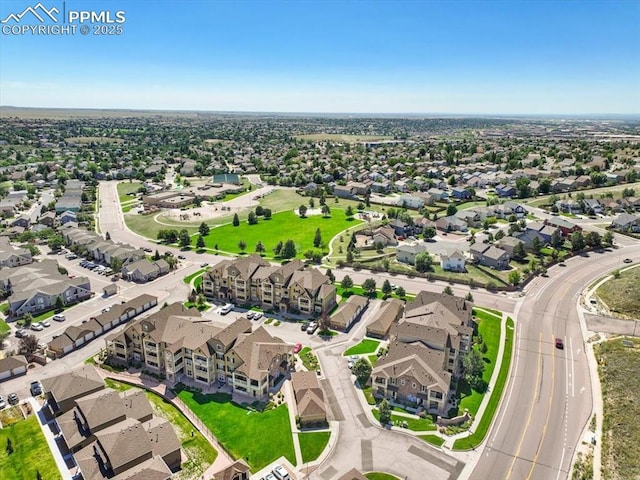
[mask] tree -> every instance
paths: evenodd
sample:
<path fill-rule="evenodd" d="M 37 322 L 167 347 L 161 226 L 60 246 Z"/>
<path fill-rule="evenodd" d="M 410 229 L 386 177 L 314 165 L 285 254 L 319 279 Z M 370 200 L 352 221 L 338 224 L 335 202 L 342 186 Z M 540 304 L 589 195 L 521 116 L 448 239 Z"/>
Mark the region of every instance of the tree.
<path fill-rule="evenodd" d="M 513 258 L 520 260 L 524 259 L 526 257 L 526 253 L 523 242 L 518 242 L 514 248 L 513 251 Z"/>
<path fill-rule="evenodd" d="M 297 255 L 297 253 L 296 247 L 294 241 L 289 239 L 285 243 L 282 250 L 281 255 L 284 259 L 293 258 Z"/>
<path fill-rule="evenodd" d="M 415 265 L 416 271 L 421 272 L 426 272 L 432 270 L 432 266 L 433 260 L 431 256 L 428 252 L 422 252 L 417 254 L 415 258 Z"/>
<path fill-rule="evenodd" d="M 348 205 L 345 211 L 345 216 L 346 214 L 347 219 L 351 219 L 354 215 L 353 209 L 351 205 Z"/>
<path fill-rule="evenodd" d="M 243 240 L 239 240 L 237 244 L 238 247 L 243 253 L 247 245 L 245 241 Z"/>
<path fill-rule="evenodd" d="M 309 208 L 313 209 L 315 206 L 315 202 L 313 198 L 310 198 L 308 202 Z"/>
<path fill-rule="evenodd" d="M 298 209 L 299 214 L 300 218 L 306 218 L 307 208 L 305 205 L 300 205 Z"/>
<path fill-rule="evenodd" d="M 606 231 L 604 235 L 603 234 L 602 242 L 606 245 L 611 246 L 609 245 L 613 245 L 614 239 L 613 233 L 610 231 Z"/>
<path fill-rule="evenodd" d="M 31 313 L 28 313 L 28 312 L 23 315 L 22 319 L 24 323 L 24 325 L 28 327 L 32 323 L 33 319 Z"/>
<path fill-rule="evenodd" d="M 431 226 L 425 228 L 423 233 L 423 237 L 425 241 L 428 241 L 432 239 L 436 236 L 436 232 L 437 233 L 435 228 Z"/>
<path fill-rule="evenodd" d="M 550 238 L 550 244 L 553 248 L 557 249 L 561 247 L 563 243 L 562 237 L 561 233 L 559 229 L 555 229 Z"/>
<path fill-rule="evenodd" d="M 584 249 L 586 245 L 586 242 L 584 236 L 581 231 L 575 231 L 571 236 L 570 240 L 571 246 L 571 250 L 574 252 L 578 252 Z"/>
<path fill-rule="evenodd" d="M 199 235 L 197 239 L 196 245 L 197 249 L 202 250 L 205 248 L 205 243 L 204 239 L 202 235 Z"/>
<path fill-rule="evenodd" d="M 503 230 L 498 230 L 494 236 L 495 240 L 499 240 L 503 238 L 504 238 L 505 234 Z"/>
<path fill-rule="evenodd" d="M 521 177 L 516 180 L 516 193 L 519 198 L 526 198 L 531 196 L 530 178 L 526 177 Z"/>
<path fill-rule="evenodd" d="M 7 442 L 6 449 L 7 455 L 11 455 L 14 451 L 14 447 L 13 447 L 11 439 L 8 436 L 7 438 Z"/>
<path fill-rule="evenodd" d="M 179 241 L 179 245 L 181 248 L 185 248 L 190 246 L 191 242 L 191 238 L 187 230 L 186 229 L 182 229 L 179 233 L 178 239 Z"/>
<path fill-rule="evenodd" d="M 471 292 L 468 292 L 466 296 L 465 295 L 465 300 L 472 302 L 474 301 L 473 294 L 472 296 Z"/>
<path fill-rule="evenodd" d="M 449 295 L 454 295 L 454 293 L 451 287 L 450 286 L 446 286 L 443 290 L 443 293 Z"/>
<path fill-rule="evenodd" d="M 108 231 L 107 231 L 105 235 L 105 240 L 111 240 L 111 237 Z"/>
<path fill-rule="evenodd" d="M 233 222 L 232 223 L 234 227 L 238 227 L 240 224 L 239 218 L 237 213 L 235 213 L 233 218 Z"/>
<path fill-rule="evenodd" d="M 348 291 L 354 286 L 353 282 L 349 275 L 345 275 L 341 282 L 341 286 L 343 290 Z"/>
<path fill-rule="evenodd" d="M 463 375 L 465 380 L 477 391 L 481 392 L 485 391 L 487 386 L 482 377 L 485 366 L 481 355 L 477 350 L 473 348 L 462 357 Z"/>
<path fill-rule="evenodd" d="M 116 257 L 111 258 L 110 266 L 111 268 L 114 272 L 119 273 L 121 272 L 123 264 L 123 262 L 120 258 Z"/>
<path fill-rule="evenodd" d="M 509 283 L 510 283 L 514 286 L 516 286 L 520 283 L 521 279 L 521 276 L 519 271 L 517 270 L 513 270 L 509 273 L 508 277 Z"/>
<path fill-rule="evenodd" d="M 248 219 L 247 220 L 249 225 L 254 225 L 258 223 L 258 219 L 256 214 L 254 211 L 250 211 L 248 215 Z"/>
<path fill-rule="evenodd" d="M 154 261 L 156 261 L 160 259 L 161 257 L 158 250 L 156 249 L 154 254 L 152 258 L 153 258 Z"/>
<path fill-rule="evenodd" d="M 387 399 L 383 399 L 378 406 L 380 424 L 385 425 L 389 423 L 391 419 L 391 409 L 389 403 Z"/>
<path fill-rule="evenodd" d="M 264 208 L 260 205 L 259 205 L 255 208 L 255 212 L 257 216 L 263 216 L 264 214 Z"/>
<path fill-rule="evenodd" d="M 11 332 L 9 331 L 2 331 L 4 332 L 0 332 L 0 349 L 3 349 L 5 340 L 11 335 Z"/>
<path fill-rule="evenodd" d="M 56 299 L 55 303 L 55 307 L 54 307 L 57 312 L 61 312 L 64 308 L 64 302 L 61 296 L 58 296 Z"/>
<path fill-rule="evenodd" d="M 396 290 L 396 295 L 401 298 L 403 298 L 406 296 L 406 292 L 404 288 L 402 286 L 398 286 L 398 287 Z"/>
<path fill-rule="evenodd" d="M 382 292 L 384 296 L 389 296 L 392 292 L 393 290 L 391 285 L 388 279 L 385 279 L 382 286 Z"/>
<path fill-rule="evenodd" d="M 280 241 L 276 245 L 273 250 L 276 257 L 280 255 L 282 251 L 283 247 L 283 243 L 284 242 Z"/>
<path fill-rule="evenodd" d="M 60 249 L 64 244 L 64 241 L 61 235 L 57 234 L 50 236 L 47 240 L 47 244 L 52 251 L 56 251 Z"/>
<path fill-rule="evenodd" d="M 258 241 L 256 244 L 255 249 L 256 252 L 260 254 L 265 252 L 266 250 L 266 249 L 263 244 L 262 241 Z"/>
<path fill-rule="evenodd" d="M 544 177 L 539 180 L 538 192 L 542 194 L 548 194 L 550 190 L 551 186 L 551 179 L 547 177 Z"/>
<path fill-rule="evenodd" d="M 331 210 L 329 206 L 325 204 L 323 206 L 322 204 L 321 212 L 324 217 L 327 217 L 331 215 Z"/>
<path fill-rule="evenodd" d="M 372 366 L 364 357 L 360 357 L 356 362 L 352 369 L 353 374 L 355 375 L 360 386 L 364 387 L 369 380 L 372 370 Z"/>
<path fill-rule="evenodd" d="M 272 213 L 271 209 L 267 208 L 264 208 L 263 215 L 264 219 L 271 219 L 272 215 Z"/>
<path fill-rule="evenodd" d="M 333 284 L 335 281 L 335 276 L 333 273 L 331 268 L 327 268 L 325 274 L 331 281 Z"/>
<path fill-rule="evenodd" d="M 201 236 L 207 236 L 210 232 L 210 227 L 204 222 L 202 222 L 199 227 L 199 232 Z"/>
<path fill-rule="evenodd" d="M 362 287 L 364 291 L 367 296 L 373 296 L 375 295 L 376 287 L 376 283 L 375 279 L 372 278 L 368 278 L 363 282 Z"/>
<path fill-rule="evenodd" d="M 318 248 L 321 246 L 322 242 L 322 238 L 320 228 L 317 228 L 315 234 L 313 242 L 314 247 Z"/>
<path fill-rule="evenodd" d="M 20 339 L 18 350 L 21 355 L 30 355 L 37 351 L 38 347 L 38 338 L 34 335 L 28 335 Z"/>
<path fill-rule="evenodd" d="M 456 214 L 457 212 L 457 207 L 453 204 L 449 204 L 447 207 L 446 212 L 446 216 L 451 216 Z"/>
<path fill-rule="evenodd" d="M 585 236 L 585 241 L 587 245 L 593 248 L 600 248 L 602 245 L 602 239 L 599 233 L 594 231 L 589 231 Z"/>
<path fill-rule="evenodd" d="M 532 243 L 532 248 L 533 252 L 537 255 L 539 255 L 542 248 L 543 248 L 543 244 L 539 237 L 538 238 L 537 236 L 533 238 Z"/>

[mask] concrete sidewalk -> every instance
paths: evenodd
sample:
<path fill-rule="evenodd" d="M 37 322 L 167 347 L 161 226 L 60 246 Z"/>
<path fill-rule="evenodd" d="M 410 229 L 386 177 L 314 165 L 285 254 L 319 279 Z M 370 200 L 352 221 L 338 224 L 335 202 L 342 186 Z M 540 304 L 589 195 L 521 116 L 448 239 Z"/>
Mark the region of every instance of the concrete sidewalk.
<path fill-rule="evenodd" d="M 54 419 L 47 421 L 41 406 L 40 406 L 35 398 L 31 397 L 27 400 L 31 406 L 32 410 L 37 417 L 42 432 L 46 440 L 63 480 L 72 480 L 77 472 L 77 467 L 74 467 L 74 474 L 70 471 L 65 460 L 62 455 L 56 442 L 56 437 L 49 426 L 50 424 L 55 423 Z"/>

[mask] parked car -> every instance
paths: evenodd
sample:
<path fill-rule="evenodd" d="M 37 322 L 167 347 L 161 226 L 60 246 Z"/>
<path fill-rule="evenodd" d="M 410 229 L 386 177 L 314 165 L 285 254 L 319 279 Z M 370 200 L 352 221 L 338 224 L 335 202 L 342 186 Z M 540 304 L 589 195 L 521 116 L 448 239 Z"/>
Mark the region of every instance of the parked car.
<path fill-rule="evenodd" d="M 36 322 L 31 324 L 30 329 L 36 331 L 40 331 L 44 330 L 44 327 L 38 322 Z"/>
<path fill-rule="evenodd" d="M 632 263 L 632 259 L 628 258 L 626 258 L 622 261 L 627 264 Z"/>
<path fill-rule="evenodd" d="M 318 324 L 315 322 L 311 322 L 307 328 L 306 333 L 308 334 L 314 334 L 318 327 Z"/>
<path fill-rule="evenodd" d="M 277 480 L 277 478 L 272 473 L 268 473 L 264 478 L 264 480 Z"/>
<path fill-rule="evenodd" d="M 15 336 L 18 338 L 22 338 L 27 336 L 27 330 L 23 329 L 18 329 L 17 331 L 16 329 Z"/>
<path fill-rule="evenodd" d="M 555 347 L 562 350 L 563 348 L 564 350 L 564 344 L 563 339 L 562 339 L 558 337 L 555 340 Z"/>
<path fill-rule="evenodd" d="M 299 353 L 302 348 L 302 344 L 301 343 L 297 343 L 294 347 L 293 352 L 295 354 Z"/>
<path fill-rule="evenodd" d="M 226 304 L 220 308 L 220 313 L 223 315 L 225 315 L 232 311 L 234 307 L 234 305 L 230 303 Z"/>
<path fill-rule="evenodd" d="M 246 314 L 246 318 L 250 320 L 253 319 L 256 312 L 249 310 Z"/>
<path fill-rule="evenodd" d="M 256 321 L 262 318 L 263 314 L 262 312 L 255 312 L 253 316 L 253 320 L 257 320 Z"/>
<path fill-rule="evenodd" d="M 6 404 L 3 398 L 0 395 L 0 409 L 2 409 L 6 407 Z"/>
<path fill-rule="evenodd" d="M 55 321 L 61 322 L 66 320 L 66 318 L 64 314 L 57 314 L 53 315 L 52 319 Z"/>
<path fill-rule="evenodd" d="M 353 368 L 358 359 L 358 357 L 356 356 L 350 356 L 348 359 L 348 368 L 351 369 Z"/>
<path fill-rule="evenodd" d="M 117 274 L 111 277 L 111 281 L 117 281 L 119 279 L 119 275 Z"/>
<path fill-rule="evenodd" d="M 303 321 L 305 322 L 302 322 L 300 327 L 301 331 L 306 331 L 309 326 L 309 322 L 307 321 Z"/>
<path fill-rule="evenodd" d="M 30 389 L 32 396 L 37 396 L 42 394 L 43 393 L 41 384 L 37 381 L 31 382 Z"/>
<path fill-rule="evenodd" d="M 48 320 L 44 320 L 39 323 L 44 327 L 47 328 L 51 326 L 51 324 Z"/>
<path fill-rule="evenodd" d="M 202 268 L 205 268 L 209 266 L 209 263 L 205 263 L 207 262 L 203 263 L 199 266 Z"/>
<path fill-rule="evenodd" d="M 109 307 L 106 307 L 102 309 L 102 313 L 106 313 L 110 311 L 111 307 L 112 306 L 107 306 Z"/>
<path fill-rule="evenodd" d="M 276 465 L 272 471 L 275 476 L 276 476 L 278 480 L 289 480 L 289 475 L 282 465 Z"/>
<path fill-rule="evenodd" d="M 19 403 L 19 398 L 17 394 L 16 393 L 12 393 L 8 395 L 8 401 L 11 405 L 15 405 Z"/>
<path fill-rule="evenodd" d="M 182 260 L 186 260 L 186 257 L 183 255 L 178 255 L 177 258 Z"/>

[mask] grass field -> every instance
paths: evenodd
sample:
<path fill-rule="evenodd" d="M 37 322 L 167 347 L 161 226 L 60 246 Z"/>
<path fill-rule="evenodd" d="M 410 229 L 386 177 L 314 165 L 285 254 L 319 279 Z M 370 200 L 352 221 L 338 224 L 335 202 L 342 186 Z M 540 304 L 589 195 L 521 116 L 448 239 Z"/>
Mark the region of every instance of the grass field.
<path fill-rule="evenodd" d="M 507 381 L 510 367 L 515 335 L 514 321 L 509 317 L 506 323 L 506 333 L 505 346 L 498 376 L 485 410 L 473 434 L 467 437 L 460 438 L 454 442 L 453 450 L 466 450 L 477 447 L 484 439 L 489 429 L 496 411 L 501 400 L 503 391 Z"/>
<path fill-rule="evenodd" d="M 342 134 L 333 134 L 322 133 L 318 134 L 309 134 L 297 135 L 296 138 L 301 140 L 316 141 L 331 141 L 353 143 L 371 141 L 391 140 L 393 137 L 389 136 L 375 135 L 364 135 Z"/>
<path fill-rule="evenodd" d="M 395 424 L 403 422 L 407 422 L 407 428 L 412 431 L 427 431 L 436 430 L 437 428 L 430 417 L 427 417 L 423 419 L 418 417 L 408 417 L 391 413 L 391 420 L 394 425 Z M 373 415 L 379 422 L 379 410 L 376 408 L 371 411 Z"/>
<path fill-rule="evenodd" d="M 155 415 L 167 419 L 172 425 L 180 439 L 183 453 L 186 457 L 182 464 L 182 469 L 172 477 L 178 480 L 188 480 L 194 478 L 199 478 L 202 474 L 216 458 L 218 453 L 204 437 L 193 426 L 179 410 L 159 396 L 149 391 L 144 391 L 152 406 Z M 107 386 L 115 390 L 122 391 L 137 388 L 127 384 L 109 379 L 104 379 Z"/>
<path fill-rule="evenodd" d="M 380 341 L 369 339 L 363 339 L 362 341 L 346 350 L 343 355 L 345 356 L 356 355 L 360 355 L 374 353 L 377 349 L 380 344 Z"/>
<path fill-rule="evenodd" d="M 206 272 L 206 269 L 201 269 L 183 278 L 183 282 L 188 285 L 189 284 L 190 284 L 193 279 L 198 276 L 204 274 L 202 273 Z"/>
<path fill-rule="evenodd" d="M 117 184 L 117 189 L 120 203 L 122 204 L 136 199 L 135 195 L 127 195 L 130 193 L 136 193 L 138 189 L 141 185 L 141 183 L 137 181 L 131 182 L 125 181 L 127 182 L 121 182 Z"/>
<path fill-rule="evenodd" d="M 310 462 L 316 460 L 324 450 L 326 447 L 330 438 L 330 432 L 310 432 L 308 433 L 302 433 L 298 434 L 299 443 L 302 455 L 302 459 L 304 463 Z"/>
<path fill-rule="evenodd" d="M 291 211 L 283 212 L 273 215 L 271 220 L 260 219 L 258 224 L 250 225 L 246 222 L 241 222 L 239 226 L 225 225 L 212 229 L 209 235 L 205 237 L 206 247 L 213 249 L 217 243 L 219 250 L 234 253 L 242 253 L 237 244 L 241 240 L 247 243 L 246 253 L 255 252 L 255 247 L 258 241 L 261 241 L 266 249 L 266 257 L 273 257 L 273 249 L 279 241 L 285 242 L 290 239 L 295 241 L 298 257 L 302 257 L 304 252 L 310 249 L 314 249 L 313 242 L 316 229 L 320 229 L 323 242 L 328 243 L 336 234 L 345 229 L 360 222 L 355 219 L 348 221 L 343 210 L 332 209 L 332 217 L 326 217 L 318 215 L 301 218 Z"/>
<path fill-rule="evenodd" d="M 254 472 L 261 469 L 279 457 L 284 456 L 294 465 L 296 461 L 288 410 L 285 404 L 262 413 L 244 408 L 232 402 L 230 396 L 225 394 L 205 395 L 183 390 L 179 392 L 179 398 L 203 421 L 223 446 L 237 458 L 244 458 Z"/>
<path fill-rule="evenodd" d="M 632 268 L 620 273 L 619 278 L 610 279 L 599 287 L 596 292 L 597 296 L 604 302 L 612 314 L 625 318 L 629 318 L 640 319 L 640 288 L 637 287 L 640 283 L 640 267 Z"/>
<path fill-rule="evenodd" d="M 636 182 L 636 183 L 627 184 L 608 187 L 603 187 L 584 190 L 580 190 L 588 199 L 592 194 L 594 198 L 600 198 L 600 195 L 611 192 L 614 198 L 621 198 L 622 192 L 625 188 L 632 188 L 636 189 L 640 188 L 640 183 Z M 551 195 L 544 196 L 538 197 L 528 200 L 525 204 L 535 207 L 539 207 L 548 204 L 551 197 Z M 556 194 L 557 199 L 564 199 L 568 198 L 567 194 Z M 573 196 L 577 194 L 577 192 L 572 192 Z"/>
<path fill-rule="evenodd" d="M 445 439 L 439 436 L 435 435 L 421 435 L 418 437 L 426 442 L 438 447 L 442 446 L 444 444 L 445 440 Z"/>
<path fill-rule="evenodd" d="M 369 480 L 400 480 L 395 476 L 387 473 L 381 472 L 370 472 L 363 475 Z"/>
<path fill-rule="evenodd" d="M 38 423 L 37 416 L 33 415 L 28 418 L 8 427 L 0 429 L 0 476 L 5 479 L 36 479 L 39 471 L 43 479 L 52 480 L 62 479 L 47 442 Z M 13 453 L 8 454 L 6 448 L 9 438 L 14 449 Z"/>
<path fill-rule="evenodd" d="M 640 364 L 640 339 L 628 339 L 624 340 L 632 343 L 632 347 L 624 346 L 622 338 L 597 344 L 594 349 L 601 381 L 604 413 L 602 432 L 602 478 L 606 480 L 629 479 L 640 479 L 640 422 L 636 421 L 640 413 L 640 376 L 637 369 Z"/>
<path fill-rule="evenodd" d="M 8 332 L 10 329 L 9 325 L 7 324 L 5 320 L 1 319 L 0 320 L 0 333 Z"/>
<path fill-rule="evenodd" d="M 501 316 L 497 317 L 487 312 L 478 309 L 474 309 L 474 313 L 479 321 L 478 328 L 478 332 L 482 335 L 484 343 L 487 345 L 487 352 L 482 355 L 485 362 L 485 368 L 483 372 L 483 378 L 488 385 L 491 378 L 496 363 L 499 345 Z M 459 380 L 458 392 L 461 396 L 461 400 L 458 407 L 459 412 L 468 409 L 471 415 L 475 415 L 477 412 L 485 394 L 472 389 L 465 380 Z M 477 344 L 474 349 L 478 350 Z"/>

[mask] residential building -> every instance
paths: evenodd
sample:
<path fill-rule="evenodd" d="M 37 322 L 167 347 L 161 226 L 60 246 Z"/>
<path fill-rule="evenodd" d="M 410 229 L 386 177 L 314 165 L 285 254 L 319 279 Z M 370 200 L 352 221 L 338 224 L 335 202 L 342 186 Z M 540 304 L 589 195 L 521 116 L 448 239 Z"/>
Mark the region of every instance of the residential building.
<path fill-rule="evenodd" d="M 21 375 L 26 374 L 27 370 L 28 362 L 24 355 L 12 355 L 0 359 L 0 381 L 8 379 L 17 376 Z"/>
<path fill-rule="evenodd" d="M 420 241 L 415 241 L 410 243 L 404 243 L 398 246 L 396 250 L 396 258 L 398 262 L 406 263 L 411 265 L 415 265 L 415 259 L 418 254 L 425 252 L 427 252 L 427 243 Z"/>
<path fill-rule="evenodd" d="M 342 303 L 335 312 L 329 319 L 329 326 L 332 328 L 343 331 L 349 330 L 351 326 L 359 320 L 369 304 L 369 298 L 358 295 L 351 295 L 346 302 Z"/>
<path fill-rule="evenodd" d="M 627 213 L 621 213 L 613 220 L 611 224 L 611 228 L 623 232 L 631 232 L 635 233 L 640 232 L 640 215 L 635 215 Z"/>
<path fill-rule="evenodd" d="M 442 269 L 446 271 L 461 272 L 465 271 L 466 258 L 464 254 L 458 250 L 455 250 L 451 253 L 444 253 L 440 255 L 440 264 Z"/>
<path fill-rule="evenodd" d="M 0 237 L 0 267 L 16 267 L 29 264 L 33 261 L 31 253 L 28 249 L 12 246 L 8 238 L 6 237 Z"/>
<path fill-rule="evenodd" d="M 205 323 L 196 309 L 186 309 L 180 304 L 172 304 L 149 316 L 130 323 L 122 332 L 108 336 L 106 340 L 107 351 L 110 359 L 115 362 L 144 364 L 146 368 L 163 373 L 174 382 L 186 378 L 207 386 L 217 382 L 229 384 L 235 392 L 257 398 L 266 398 L 269 389 L 275 386 L 279 378 L 288 372 L 293 361 L 292 346 L 271 335 L 262 327 L 252 332 L 251 322 L 245 318 L 241 318 L 224 328 Z"/>
<path fill-rule="evenodd" d="M 243 459 L 239 459 L 232 464 L 225 468 L 213 474 L 213 480 L 249 480 L 251 473 L 250 468 L 247 463 Z"/>
<path fill-rule="evenodd" d="M 103 389 L 105 387 L 104 382 L 95 367 L 91 365 L 84 365 L 76 369 L 54 377 L 46 378 L 41 381 L 47 400 L 47 405 L 53 415 L 59 416 L 71 410 L 75 405 L 75 400 Z"/>
<path fill-rule="evenodd" d="M 327 423 L 326 412 L 326 407 L 322 390 L 315 371 L 299 371 L 291 374 L 291 382 L 296 402 L 296 408 L 301 427 Z"/>
<path fill-rule="evenodd" d="M 501 269 L 505 269 L 509 266 L 510 258 L 509 253 L 499 248 L 486 244 L 480 243 L 476 243 L 470 247 L 470 253 L 473 259 L 481 265 L 490 267 L 501 270 Z"/>
<path fill-rule="evenodd" d="M 154 260 L 151 261 L 145 258 L 143 259 L 123 266 L 121 271 L 123 278 L 137 282 L 146 282 L 151 281 L 162 275 L 167 274 L 170 270 L 169 265 L 164 259 Z"/>
<path fill-rule="evenodd" d="M 466 221 L 454 215 L 440 218 L 436 220 L 436 228 L 442 231 L 448 232 L 452 231 L 456 231 L 465 232 L 468 230 L 468 225 Z"/>
<path fill-rule="evenodd" d="M 396 298 L 392 298 L 383 301 L 381 306 L 376 312 L 366 328 L 366 332 L 367 336 L 378 338 L 386 338 L 393 324 L 397 322 L 402 315 L 404 308 L 404 302 Z"/>
<path fill-rule="evenodd" d="M 520 243 L 524 246 L 524 242 L 518 238 L 511 236 L 506 236 L 499 240 L 496 244 L 497 247 L 505 251 L 513 258 L 514 251 Z"/>
<path fill-rule="evenodd" d="M 195 195 L 182 191 L 161 191 L 163 192 L 154 193 L 143 196 L 142 201 L 145 208 L 151 207 L 166 208 L 180 208 L 192 204 L 195 199 Z"/>
<path fill-rule="evenodd" d="M 297 259 L 283 265 L 272 265 L 256 254 L 241 258 L 220 262 L 204 275 L 202 284 L 204 296 L 242 303 L 256 304 L 267 309 L 274 309 L 284 312 L 288 311 L 311 315 L 327 314 L 335 304 L 335 288 L 328 277 L 315 268 L 305 268 L 304 263 Z"/>
<path fill-rule="evenodd" d="M 563 237 L 568 237 L 573 233 L 577 231 L 582 231 L 582 227 L 566 220 L 562 218 L 556 217 L 545 219 L 544 223 L 547 225 L 558 228 L 561 232 Z"/>
<path fill-rule="evenodd" d="M 471 198 L 471 193 L 469 190 L 462 187 L 454 187 L 452 190 L 452 197 L 459 200 L 466 200 Z"/>

